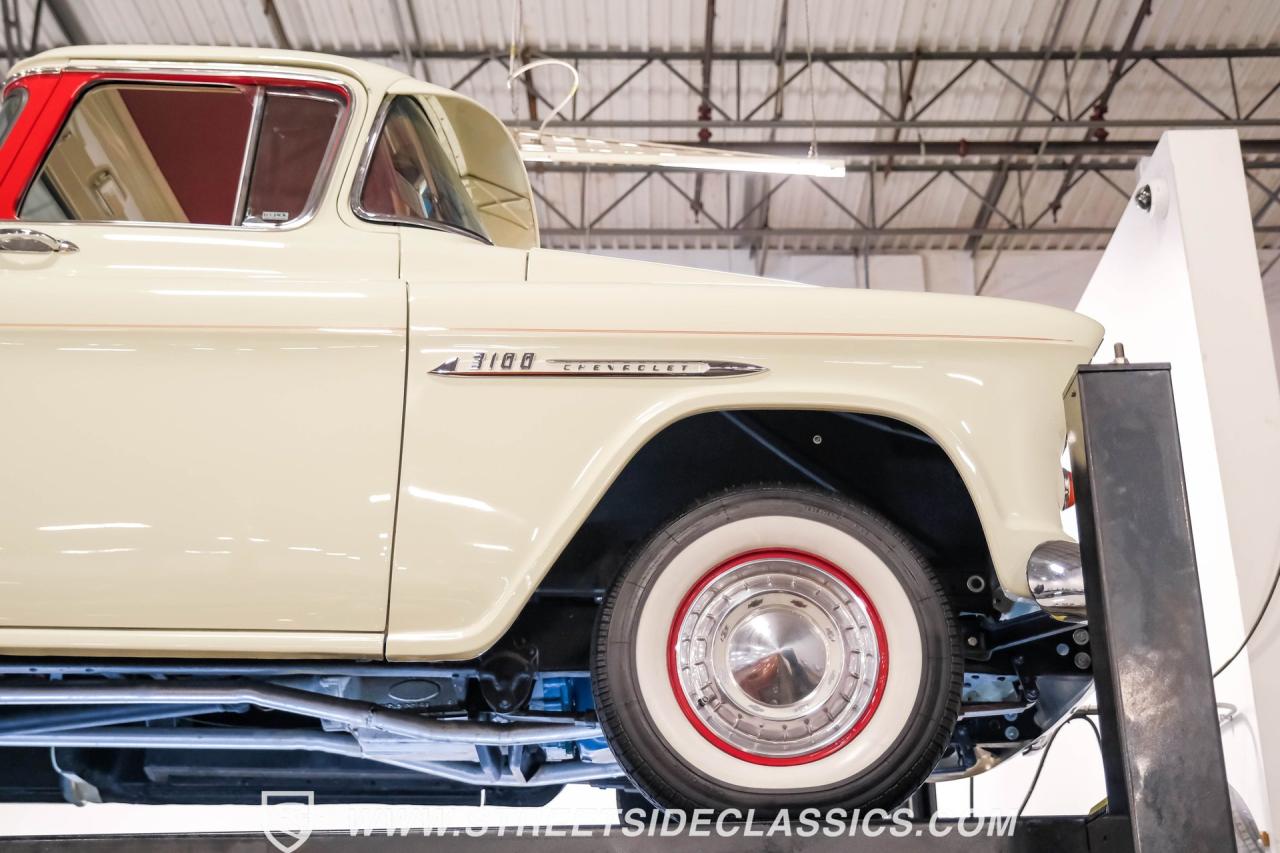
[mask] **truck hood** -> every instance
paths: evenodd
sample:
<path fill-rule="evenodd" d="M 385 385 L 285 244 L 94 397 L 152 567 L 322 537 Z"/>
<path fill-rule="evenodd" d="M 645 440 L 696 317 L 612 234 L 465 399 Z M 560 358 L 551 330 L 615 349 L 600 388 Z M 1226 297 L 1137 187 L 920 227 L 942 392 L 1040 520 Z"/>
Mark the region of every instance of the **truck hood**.
<path fill-rule="evenodd" d="M 575 306 L 599 328 L 644 329 L 657 333 L 702 330 L 713 335 L 774 336 L 779 335 L 872 337 L 1065 344 L 1077 351 L 1079 360 L 1087 362 L 1102 341 L 1103 327 L 1079 313 L 1023 301 L 961 295 L 823 287 L 760 277 L 564 251 L 537 249 L 529 251 L 526 281 L 557 291 L 555 303 Z"/>

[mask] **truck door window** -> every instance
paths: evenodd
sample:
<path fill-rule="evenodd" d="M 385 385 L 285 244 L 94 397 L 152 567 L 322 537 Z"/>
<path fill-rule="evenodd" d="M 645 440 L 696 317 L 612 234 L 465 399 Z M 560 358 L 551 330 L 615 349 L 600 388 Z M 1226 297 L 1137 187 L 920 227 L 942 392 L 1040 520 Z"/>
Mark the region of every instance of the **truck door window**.
<path fill-rule="evenodd" d="M 73 108 L 19 209 L 19 219 L 40 221 L 143 222 L 213 225 L 281 225 L 298 220 L 315 201 L 345 107 L 335 95 L 244 85 L 103 84 L 90 89 Z"/>

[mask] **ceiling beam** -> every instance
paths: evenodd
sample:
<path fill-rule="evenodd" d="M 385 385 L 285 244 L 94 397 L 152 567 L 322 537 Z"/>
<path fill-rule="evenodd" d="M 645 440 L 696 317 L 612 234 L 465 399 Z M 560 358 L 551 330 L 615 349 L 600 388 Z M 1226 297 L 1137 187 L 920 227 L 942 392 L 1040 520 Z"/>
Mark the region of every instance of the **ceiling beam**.
<path fill-rule="evenodd" d="M 1060 129 L 1137 128 L 1180 129 L 1197 128 L 1272 128 L 1280 126 L 1280 117 L 1253 119 L 1228 117 L 1214 118 L 1136 118 L 1113 120 L 1070 120 L 958 118 L 939 120 L 891 119 L 757 119 L 753 120 L 677 119 L 632 119 L 628 118 L 589 120 L 557 119 L 552 126 L 592 130 L 607 128 L 653 129 L 759 129 L 765 131 L 795 129 L 920 130 L 949 129 Z M 541 123 L 520 119 L 508 122 L 509 126 L 517 128 L 537 128 Z"/>
<path fill-rule="evenodd" d="M 1113 233 L 1114 227 L 1098 226 L 1058 226 L 1015 229 L 988 227 L 984 229 L 939 226 L 930 227 L 868 228 L 738 228 L 734 229 L 709 227 L 603 228 L 592 229 L 566 228 L 545 228 L 540 233 L 546 237 L 589 237 L 600 240 L 644 237 L 667 238 L 685 238 L 706 237 L 757 240 L 767 238 L 847 238 L 948 237 L 989 236 L 1022 237 L 1105 236 Z M 1280 233 L 1280 225 L 1255 229 L 1260 233 Z"/>
<path fill-rule="evenodd" d="M 789 0 L 781 0 L 779 11 L 779 22 L 774 44 L 774 61 L 776 77 L 776 87 L 770 95 L 748 114 L 748 118 L 772 99 L 774 107 L 774 124 L 783 118 L 786 86 L 792 78 L 787 78 L 785 61 L 789 14 Z M 763 188 L 763 197 L 741 217 L 738 224 L 745 223 L 758 207 L 760 211 L 758 222 L 761 229 L 767 229 L 773 195 L 790 179 L 785 177 L 771 186 L 772 181 L 769 175 L 757 176 Z M 762 239 L 753 250 L 757 275 L 763 275 L 767 262 L 768 242 Z M 767 135 L 770 142 L 776 139 L 776 129 L 771 129 Z M 806 60 L 805 67 L 811 67 L 811 60 Z"/>
<path fill-rule="evenodd" d="M 642 237 L 711 237 L 756 240 L 770 238 L 861 238 L 1001 236 L 1007 238 L 1084 236 L 1106 236 L 1114 232 L 1114 226 L 1049 226 L 1028 228 L 968 227 L 925 226 L 921 227 L 875 228 L 804 228 L 782 227 L 751 228 L 678 227 L 565 228 L 544 228 L 539 232 L 546 237 L 589 237 L 600 240 Z M 1280 234 L 1279 226 L 1260 226 L 1254 229 L 1257 234 Z"/>
<path fill-rule="evenodd" d="M 907 118 L 908 110 L 912 102 L 915 82 L 920 63 L 918 57 L 912 59 L 908 73 L 904 75 L 902 62 L 896 63 L 897 77 L 899 88 L 899 108 L 895 121 L 904 122 Z M 895 142 L 899 141 L 904 127 L 894 127 L 889 141 Z M 893 163 L 891 159 L 887 165 L 892 169 Z"/>
<path fill-rule="evenodd" d="M 20 18 L 20 8 L 15 0 L 0 0 L 0 14 L 3 18 L 3 30 L 6 66 L 10 67 L 23 58 L 21 23 Z"/>
<path fill-rule="evenodd" d="M 587 229 L 575 228 L 544 228 L 539 232 L 546 237 L 590 237 L 602 240 L 617 238 L 652 237 L 709 237 L 757 240 L 768 238 L 883 238 L 932 236 L 945 237 L 994 236 L 1100 236 L 1110 234 L 1115 229 L 1107 227 L 1052 227 L 1028 229 L 953 227 L 927 227 L 863 228 L 851 226 L 846 228 L 829 228 L 762 227 L 750 228 L 683 227 L 627 227 Z"/>
<path fill-rule="evenodd" d="M 1048 70 L 1054 63 L 1050 56 L 1056 48 L 1062 28 L 1071 7 L 1071 0 L 1061 0 L 1059 11 L 1047 44 L 1043 48 L 1044 55 L 1037 68 L 1033 82 L 1028 87 L 1015 83 L 1025 96 L 1019 118 L 1020 125 L 1012 130 L 1011 141 L 1019 141 L 1027 125 L 1031 111 L 1040 99 L 1039 94 Z M 1009 175 L 1008 169 L 1001 169 L 992 176 L 975 217 L 973 225 L 974 229 L 985 229 L 989 224 L 993 210 L 997 210 L 1007 184 Z M 975 235 L 968 239 L 965 248 L 972 253 L 978 250 L 982 237 Z M 999 69 L 999 65 L 987 60 L 991 67 Z M 1047 110 L 1057 118 L 1055 109 Z M 1043 152 L 1043 140 L 1037 157 Z"/>
<path fill-rule="evenodd" d="M 402 12 L 401 0 L 391 0 L 391 9 L 396 22 L 402 59 L 409 73 L 415 75 L 420 75 L 427 83 L 431 81 L 425 62 L 415 58 L 415 52 L 420 52 L 423 41 L 417 15 L 412 0 L 404 0 L 404 8 Z"/>
<path fill-rule="evenodd" d="M 69 44 L 74 45 L 88 44 L 94 41 L 80 17 L 72 0 L 46 0 L 46 9 L 63 34 Z"/>
<path fill-rule="evenodd" d="M 1110 98 L 1121 80 L 1140 60 L 1153 58 L 1138 55 L 1143 52 L 1135 48 L 1137 37 L 1147 18 L 1151 13 L 1151 0 L 1142 0 L 1121 47 L 1114 59 L 1114 64 L 1100 93 L 1093 101 L 1091 119 L 1096 120 L 1104 119 L 1109 108 Z M 1073 173 L 1069 170 L 1064 176 L 1050 206 L 1055 218 L 1073 178 Z M 1106 129 L 1101 127 L 1087 130 L 1084 135 L 1084 140 L 1104 140 L 1108 137 Z"/>
<path fill-rule="evenodd" d="M 283 49 L 292 49 L 293 46 L 276 6 L 276 0 L 262 0 L 263 13 L 272 32 L 277 47 Z"/>
<path fill-rule="evenodd" d="M 715 0 L 705 0 L 704 56 L 702 62 L 701 97 L 698 109 L 698 118 L 704 121 L 711 120 L 711 95 L 714 43 L 714 26 L 716 14 Z M 700 171 L 695 175 L 695 185 L 691 205 L 695 217 L 700 215 L 703 211 L 702 199 L 703 191 L 704 173 Z M 712 136 L 711 130 L 703 126 L 698 133 L 698 140 L 703 143 L 709 142 Z"/>
<path fill-rule="evenodd" d="M 1060 172 L 1081 170 L 1112 172 L 1133 172 L 1140 162 L 1136 156 L 1103 160 L 1085 161 L 1079 164 L 1065 160 L 1042 161 L 1038 164 L 1016 160 L 1008 161 L 1007 169 L 1011 172 Z M 1001 170 L 1001 164 L 997 162 L 981 162 L 951 158 L 917 162 L 894 162 L 894 172 L 948 172 L 989 173 Z M 528 163 L 530 173 L 568 173 L 617 174 L 653 172 L 654 168 L 651 164 L 626 165 L 618 164 Z M 1244 166 L 1247 172 L 1280 170 L 1280 159 L 1246 160 Z M 846 174 L 869 174 L 873 168 L 871 162 L 847 161 L 845 165 Z M 884 169 L 883 165 L 876 167 L 876 172 Z"/>
<path fill-rule="evenodd" d="M 839 62 L 860 62 L 877 63 L 918 60 L 922 62 L 992 61 L 999 62 L 1038 61 L 1047 57 L 1054 61 L 1075 59 L 1078 54 L 1081 61 L 1113 61 L 1123 56 L 1128 59 L 1227 59 L 1272 58 L 1280 56 L 1280 44 L 1248 47 L 1171 48 L 1137 49 L 1128 52 L 1118 49 L 1058 49 L 1047 52 L 1040 50 L 947 50 L 927 51 L 905 50 L 815 50 L 812 55 L 814 63 Z M 702 49 L 676 50 L 565 48 L 535 49 L 536 56 L 582 62 L 631 60 L 636 61 L 701 62 L 706 54 Z M 713 61 L 776 63 L 780 58 L 785 62 L 806 62 L 808 57 L 805 50 L 788 50 L 780 54 L 774 51 L 746 50 L 717 50 L 712 53 Z M 421 53 L 418 58 L 438 60 L 477 60 L 486 56 L 505 57 L 505 47 L 488 49 L 444 49 Z M 354 58 L 374 59 L 400 56 L 399 45 L 385 48 L 348 50 L 343 53 Z"/>
<path fill-rule="evenodd" d="M 971 141 L 962 140 L 916 142 L 906 141 L 897 142 L 869 140 L 863 141 L 822 141 L 820 150 L 823 158 L 903 157 L 968 158 L 1010 156 L 1034 157 L 1040 152 L 1044 158 L 1079 156 L 1143 156 L 1152 154 L 1159 139 L 1111 140 L 1103 142 L 1088 140 L 1071 140 L 1051 141 L 1044 145 L 1036 141 Z M 803 157 L 807 156 L 809 142 L 760 141 L 723 143 L 707 147 L 715 149 Z M 1280 139 L 1241 139 L 1243 155 L 1280 155 Z M 687 141 L 670 140 L 660 144 L 690 145 Z"/>

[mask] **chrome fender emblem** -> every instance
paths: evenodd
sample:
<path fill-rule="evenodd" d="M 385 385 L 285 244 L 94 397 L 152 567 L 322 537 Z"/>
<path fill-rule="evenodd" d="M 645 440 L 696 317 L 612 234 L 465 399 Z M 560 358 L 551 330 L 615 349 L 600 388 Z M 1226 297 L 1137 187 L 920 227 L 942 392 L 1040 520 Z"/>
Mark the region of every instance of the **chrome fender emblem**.
<path fill-rule="evenodd" d="M 460 356 L 446 361 L 430 372 L 435 375 L 472 378 L 521 376 L 528 377 L 582 377 L 697 378 L 740 376 L 764 372 L 767 368 L 753 364 L 714 360 L 648 359 L 635 360 L 597 359 L 541 359 L 533 351 L 478 351 L 466 356 Z"/>

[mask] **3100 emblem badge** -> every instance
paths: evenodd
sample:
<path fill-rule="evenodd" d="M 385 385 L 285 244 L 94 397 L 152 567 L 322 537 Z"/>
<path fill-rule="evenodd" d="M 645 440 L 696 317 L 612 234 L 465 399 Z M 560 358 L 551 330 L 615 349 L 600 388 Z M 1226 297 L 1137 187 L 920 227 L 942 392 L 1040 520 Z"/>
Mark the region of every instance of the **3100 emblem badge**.
<path fill-rule="evenodd" d="M 476 351 L 469 356 L 450 359 L 432 370 L 431 374 L 456 377 L 563 376 L 621 376 L 675 378 L 680 377 L 715 377 L 738 376 L 764 372 L 767 368 L 747 363 L 708 360 L 654 359 L 539 359 L 535 351 Z"/>

